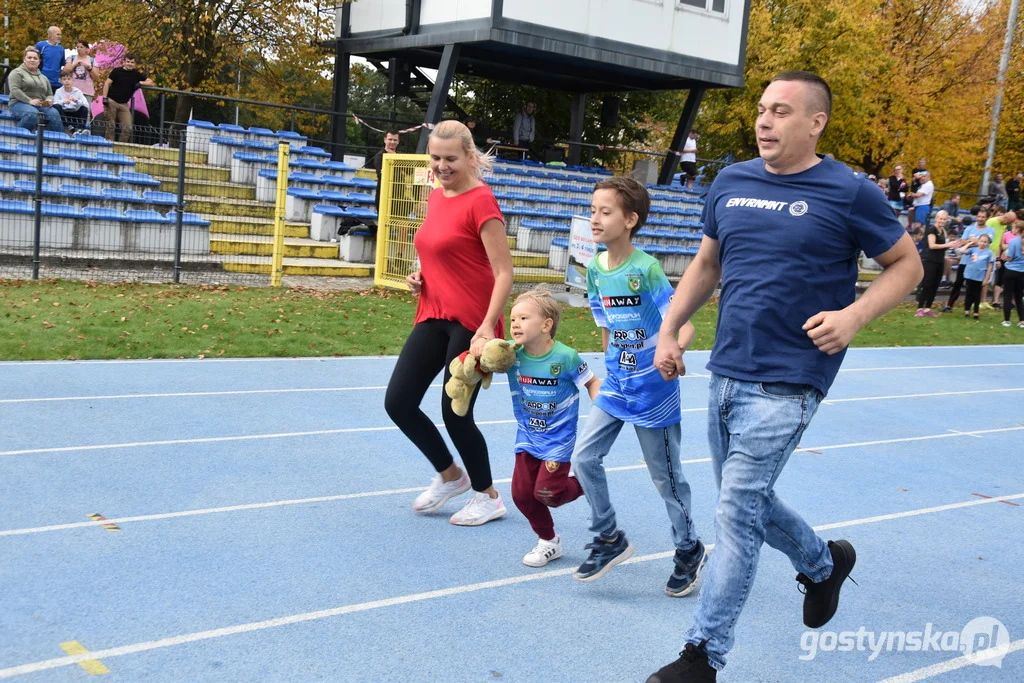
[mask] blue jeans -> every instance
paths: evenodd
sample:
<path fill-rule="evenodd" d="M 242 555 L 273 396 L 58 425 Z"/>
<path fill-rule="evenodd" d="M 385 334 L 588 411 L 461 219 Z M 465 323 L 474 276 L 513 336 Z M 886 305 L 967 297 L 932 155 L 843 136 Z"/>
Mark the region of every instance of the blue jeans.
<path fill-rule="evenodd" d="M 16 125 L 31 131 L 36 129 L 39 114 L 43 115 L 46 121 L 46 129 L 60 133 L 64 131 L 62 120 L 60 115 L 54 107 L 37 107 L 24 102 L 16 101 L 10 101 L 9 110 L 18 120 Z"/>
<path fill-rule="evenodd" d="M 690 552 L 698 540 L 690 515 L 691 489 L 682 472 L 679 455 L 682 426 L 678 423 L 665 428 L 652 428 L 634 427 L 652 480 L 664 501 L 672 528 L 673 542 L 678 549 Z M 617 529 L 614 509 L 611 503 L 603 461 L 625 422 L 592 405 L 584 427 L 578 436 L 572 460 L 575 473 L 591 508 L 591 533 L 609 538 Z"/>
<path fill-rule="evenodd" d="M 687 641 L 696 644 L 707 639 L 706 649 L 711 665 L 718 670 L 725 666 L 725 655 L 733 646 L 735 626 L 753 583 L 763 542 L 785 553 L 796 569 L 817 583 L 829 577 L 832 570 L 831 554 L 826 544 L 804 520 L 776 496 L 773 489 L 777 479 L 824 396 L 816 388 L 802 384 L 745 382 L 713 374 L 710 385 L 708 433 L 714 473 L 719 487 L 719 501 L 715 518 L 716 544 L 705 572 Z"/>

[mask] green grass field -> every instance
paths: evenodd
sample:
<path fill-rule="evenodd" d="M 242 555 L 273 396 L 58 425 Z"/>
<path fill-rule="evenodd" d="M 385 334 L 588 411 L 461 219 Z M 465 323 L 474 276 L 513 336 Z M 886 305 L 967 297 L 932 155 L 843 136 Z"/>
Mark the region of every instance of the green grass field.
<path fill-rule="evenodd" d="M 333 292 L 216 286 L 177 286 L 138 284 L 107 284 L 73 281 L 0 281 L 0 309 L 5 320 L 0 335 L 0 360 L 214 357 L 369 355 L 398 354 L 412 325 L 416 300 L 408 294 L 381 290 Z M 959 312 L 936 319 L 914 319 L 912 304 L 895 310 L 861 330 L 853 346 L 891 346 L 1005 344 L 1024 344 L 1024 329 L 1002 328 L 1000 312 L 984 311 L 980 322 L 964 320 Z M 600 337 L 588 309 L 566 309 L 557 337 L 580 351 L 600 351 Z M 709 302 L 694 319 L 698 333 L 692 348 L 709 349 L 714 337 L 716 306 Z"/>

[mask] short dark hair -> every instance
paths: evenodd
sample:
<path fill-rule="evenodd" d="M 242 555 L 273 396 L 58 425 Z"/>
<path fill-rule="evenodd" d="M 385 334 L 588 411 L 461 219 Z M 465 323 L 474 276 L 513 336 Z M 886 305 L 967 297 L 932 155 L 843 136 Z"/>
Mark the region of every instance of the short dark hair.
<path fill-rule="evenodd" d="M 607 189 L 614 190 L 619 198 L 620 205 L 625 215 L 636 214 L 638 218 L 637 222 L 630 232 L 631 237 L 643 226 L 649 214 L 651 203 L 650 195 L 644 186 L 632 178 L 618 176 L 597 182 L 594 190 Z"/>
<path fill-rule="evenodd" d="M 829 117 L 826 123 L 826 128 L 831 118 L 832 104 L 832 92 L 829 85 L 823 78 L 816 74 L 808 71 L 793 70 L 783 72 L 774 77 L 771 82 L 782 81 L 799 81 L 811 85 L 811 89 L 815 96 L 814 104 Z"/>
<path fill-rule="evenodd" d="M 135 54 L 130 52 L 124 55 L 123 60 L 124 61 L 138 61 Z"/>
<path fill-rule="evenodd" d="M 88 49 L 91 47 L 89 43 L 82 39 L 80 39 L 76 41 L 76 46 L 81 45 Z"/>
<path fill-rule="evenodd" d="M 396 136 L 400 136 L 400 132 L 396 129 L 390 128 L 392 129 L 388 129 L 385 133 L 385 136 L 392 135 Z"/>

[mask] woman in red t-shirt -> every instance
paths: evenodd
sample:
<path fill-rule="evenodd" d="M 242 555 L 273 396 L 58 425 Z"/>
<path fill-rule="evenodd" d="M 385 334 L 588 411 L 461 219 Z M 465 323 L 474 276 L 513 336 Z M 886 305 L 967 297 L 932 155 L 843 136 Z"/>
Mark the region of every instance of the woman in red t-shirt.
<path fill-rule="evenodd" d="M 397 361 L 385 397 L 386 412 L 406 436 L 426 455 L 438 474 L 412 505 L 414 512 L 429 513 L 441 508 L 449 499 L 472 488 L 475 492 L 465 507 L 450 518 L 452 524 L 476 526 L 505 515 L 506 509 L 492 482 L 487 445 L 473 418 L 476 392 L 465 417 L 456 416 L 446 393 L 441 391 L 442 416 L 449 436 L 462 458 L 465 471 L 457 466 L 434 422 L 420 409 L 421 400 L 441 369 L 446 383 L 450 377 L 448 366 L 453 358 L 468 349 L 477 357 L 488 340 L 504 336 L 503 313 L 513 282 L 513 267 L 502 214 L 490 189 L 480 178 L 490 167 L 490 158 L 476 149 L 469 130 L 458 121 L 445 121 L 437 125 L 429 137 L 430 167 L 442 186 L 428 196 L 426 217 L 414 239 L 421 267 L 406 278 L 412 292 L 419 297 L 414 327 Z"/>

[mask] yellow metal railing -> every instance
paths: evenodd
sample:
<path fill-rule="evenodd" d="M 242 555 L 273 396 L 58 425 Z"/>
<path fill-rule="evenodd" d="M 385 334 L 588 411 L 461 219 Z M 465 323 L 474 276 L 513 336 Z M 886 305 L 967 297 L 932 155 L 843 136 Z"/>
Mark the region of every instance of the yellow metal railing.
<path fill-rule="evenodd" d="M 426 214 L 427 197 L 436 184 L 429 167 L 429 156 L 410 154 L 386 154 L 383 158 L 381 180 L 378 190 L 380 198 L 374 279 L 377 286 L 409 290 L 405 278 L 414 270 L 417 256 L 413 242 L 416 231 L 422 223 Z"/>
<path fill-rule="evenodd" d="M 284 228 L 288 182 L 289 160 L 290 147 L 288 141 L 282 140 L 279 145 L 274 220 L 274 229 L 271 274 L 271 287 L 280 287 L 283 273 L 284 233 Z"/>

